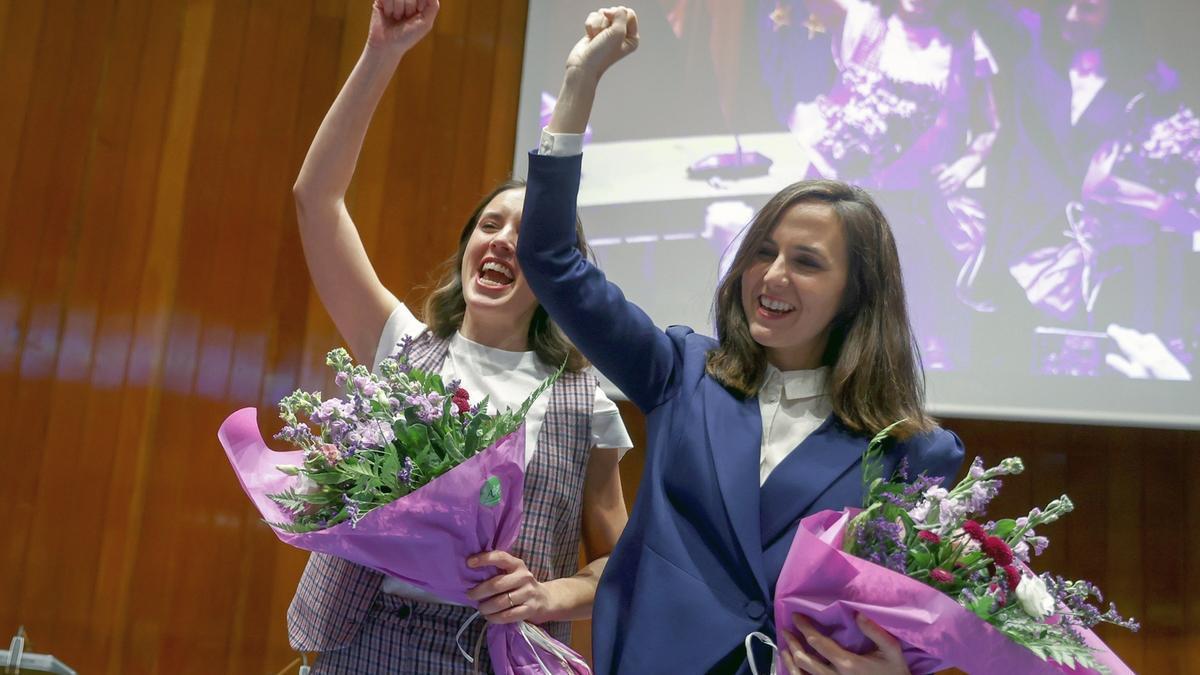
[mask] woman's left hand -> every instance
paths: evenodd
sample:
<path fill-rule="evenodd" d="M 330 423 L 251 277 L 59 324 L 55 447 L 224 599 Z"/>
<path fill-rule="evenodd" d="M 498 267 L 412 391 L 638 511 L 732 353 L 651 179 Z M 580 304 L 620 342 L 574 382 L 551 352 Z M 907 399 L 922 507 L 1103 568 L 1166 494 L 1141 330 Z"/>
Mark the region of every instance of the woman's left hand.
<path fill-rule="evenodd" d="M 876 675 L 909 674 L 909 670 L 904 659 L 900 643 L 891 635 L 864 615 L 857 615 L 857 623 L 861 631 L 878 646 L 872 653 L 860 655 L 846 650 L 831 639 L 818 632 L 807 618 L 798 614 L 793 614 L 793 622 L 810 647 L 825 660 L 808 653 L 790 631 L 783 630 L 786 645 L 780 645 L 780 655 L 786 671 L 790 675 L 809 673 L 813 675 Z"/>
<path fill-rule="evenodd" d="M 522 560 L 502 551 L 492 551 L 471 556 L 466 563 L 470 568 L 493 566 L 499 569 L 500 573 L 467 591 L 468 598 L 479 603 L 478 609 L 488 622 L 500 624 L 514 623 L 520 621 L 540 622 L 541 618 L 550 608 L 550 595 L 545 585 L 537 580 Z"/>

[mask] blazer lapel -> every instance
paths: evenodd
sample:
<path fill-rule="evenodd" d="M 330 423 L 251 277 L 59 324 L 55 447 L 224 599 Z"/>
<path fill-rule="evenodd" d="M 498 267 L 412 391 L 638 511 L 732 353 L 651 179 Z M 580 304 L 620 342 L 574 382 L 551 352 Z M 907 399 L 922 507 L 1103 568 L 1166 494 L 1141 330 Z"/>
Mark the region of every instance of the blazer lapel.
<path fill-rule="evenodd" d="M 734 532 L 756 581 L 765 597 L 767 592 L 763 568 L 762 542 L 760 538 L 759 514 L 760 510 L 759 463 L 761 452 L 762 423 L 757 398 L 738 399 L 712 379 L 706 377 L 703 383 L 705 400 L 705 421 L 709 447 L 717 474 L 717 480 L 724 505 Z"/>
<path fill-rule="evenodd" d="M 798 519 L 806 514 L 815 501 L 835 482 L 848 471 L 860 471 L 860 460 L 869 439 L 851 433 L 831 414 L 820 427 L 807 438 L 772 471 L 762 488 L 761 502 L 761 541 L 769 546 Z M 885 462 L 885 473 L 891 472 L 890 457 Z M 845 506 L 861 506 L 860 502 Z"/>

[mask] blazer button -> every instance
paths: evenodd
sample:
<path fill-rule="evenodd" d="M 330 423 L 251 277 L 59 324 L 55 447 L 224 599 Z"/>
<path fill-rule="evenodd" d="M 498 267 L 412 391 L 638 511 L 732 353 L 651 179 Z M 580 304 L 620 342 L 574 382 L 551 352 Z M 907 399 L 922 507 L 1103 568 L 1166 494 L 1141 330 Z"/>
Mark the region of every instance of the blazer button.
<path fill-rule="evenodd" d="M 746 603 L 744 607 L 746 613 L 749 618 L 756 620 L 758 620 L 764 617 L 766 613 L 766 608 L 762 602 L 755 600 L 751 600 Z"/>

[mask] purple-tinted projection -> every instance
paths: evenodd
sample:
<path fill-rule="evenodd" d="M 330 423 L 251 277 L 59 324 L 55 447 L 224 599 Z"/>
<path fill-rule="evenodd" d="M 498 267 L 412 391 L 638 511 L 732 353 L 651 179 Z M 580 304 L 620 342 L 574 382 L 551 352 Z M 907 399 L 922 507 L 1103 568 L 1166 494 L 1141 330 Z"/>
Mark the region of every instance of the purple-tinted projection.
<path fill-rule="evenodd" d="M 613 70 L 601 88 L 585 147 L 581 215 L 603 268 L 659 322 L 708 327 L 711 294 L 753 212 L 780 188 L 804 178 L 834 178 L 858 184 L 874 193 L 892 224 L 901 253 L 912 315 L 926 368 L 948 382 L 1022 376 L 1030 388 L 1045 382 L 1088 379 L 1193 382 L 1200 369 L 1200 116 L 1197 63 L 1182 26 L 1200 26 L 1200 4 L 1111 0 L 657 0 L 637 6 L 642 45 L 626 69 Z M 557 26 L 574 26 L 590 7 L 582 0 L 533 1 L 529 21 L 539 54 L 565 54 L 577 36 Z M 545 56 L 526 62 L 519 147 L 534 147 L 544 92 L 556 91 L 562 64 Z"/>

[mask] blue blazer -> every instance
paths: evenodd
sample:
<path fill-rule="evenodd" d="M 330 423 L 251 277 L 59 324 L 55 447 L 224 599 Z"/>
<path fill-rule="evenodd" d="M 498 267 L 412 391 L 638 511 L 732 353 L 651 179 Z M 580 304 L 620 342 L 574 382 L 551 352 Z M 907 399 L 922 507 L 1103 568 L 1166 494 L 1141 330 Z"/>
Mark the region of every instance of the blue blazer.
<path fill-rule="evenodd" d="M 518 254 L 521 269 L 542 305 L 588 358 L 647 415 L 646 465 L 629 523 L 610 558 L 598 587 L 593 614 L 593 656 L 597 673 L 668 673 L 749 672 L 742 644 L 748 632 L 776 633 L 771 608 L 774 588 L 800 518 L 821 510 L 862 505 L 860 460 L 869 438 L 851 431 L 831 416 L 759 485 L 761 423 L 758 398 L 739 398 L 705 373 L 705 357 L 718 343 L 681 325 L 662 331 L 576 250 L 574 228 L 581 156 L 558 158 L 531 154 Z M 886 460 L 890 468 L 906 456 L 913 472 L 954 477 L 964 454 L 954 434 L 940 430 L 895 445 Z"/>

